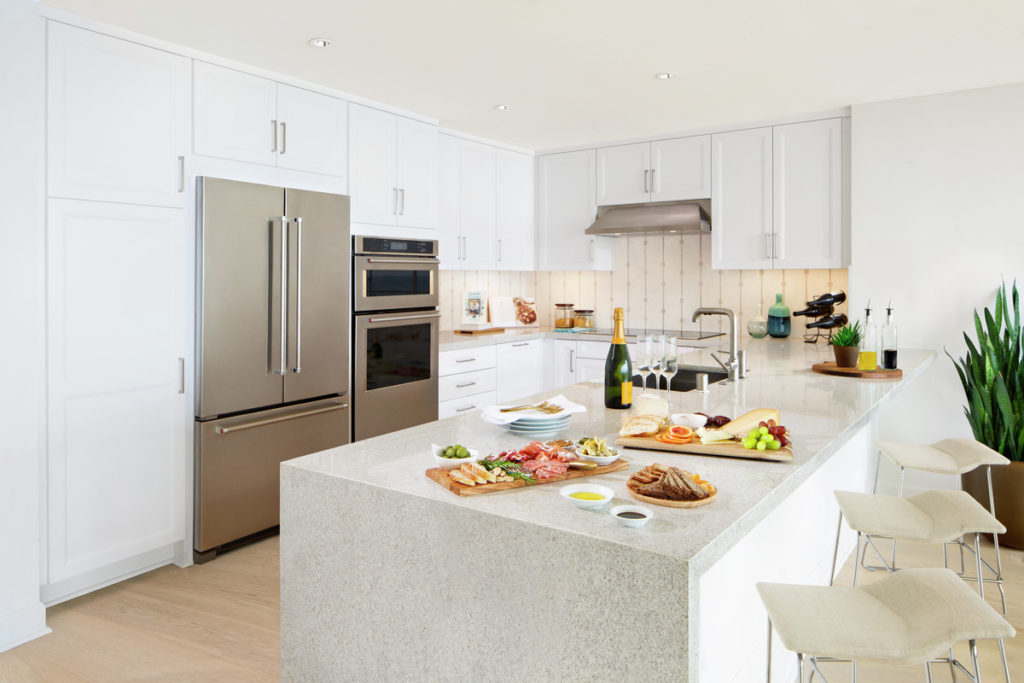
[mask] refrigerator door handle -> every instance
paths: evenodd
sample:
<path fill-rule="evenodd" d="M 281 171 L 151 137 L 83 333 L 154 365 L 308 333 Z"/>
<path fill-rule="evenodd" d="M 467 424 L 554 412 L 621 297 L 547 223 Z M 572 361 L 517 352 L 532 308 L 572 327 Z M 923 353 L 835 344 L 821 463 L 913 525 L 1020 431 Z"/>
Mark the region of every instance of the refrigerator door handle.
<path fill-rule="evenodd" d="M 287 239 L 289 220 L 284 216 L 273 218 L 271 222 L 270 249 L 270 304 L 268 349 L 269 353 L 268 364 L 270 373 L 282 375 L 286 372 L 287 332 L 286 322 L 288 289 L 287 285 L 288 269 Z"/>
<path fill-rule="evenodd" d="M 294 364 L 290 370 L 295 374 L 301 373 L 301 358 L 302 342 L 301 338 L 302 322 L 302 217 L 293 218 L 296 230 L 295 265 L 295 287 L 294 296 L 292 296 L 290 278 L 288 283 L 289 289 L 289 305 L 294 307 L 294 340 L 295 344 L 294 355 Z"/>
<path fill-rule="evenodd" d="M 348 408 L 350 404 L 344 403 L 337 403 L 329 406 L 325 406 L 305 411 L 256 420 L 249 422 L 223 427 L 217 427 L 215 432 L 221 435 L 226 435 L 231 433 L 268 425 L 312 416 L 320 414 Z"/>

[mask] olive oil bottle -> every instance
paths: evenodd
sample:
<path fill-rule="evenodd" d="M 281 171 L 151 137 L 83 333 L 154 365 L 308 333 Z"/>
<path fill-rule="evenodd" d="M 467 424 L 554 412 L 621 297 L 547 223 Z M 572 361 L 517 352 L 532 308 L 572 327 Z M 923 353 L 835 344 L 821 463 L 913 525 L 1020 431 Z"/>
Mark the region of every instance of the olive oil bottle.
<path fill-rule="evenodd" d="M 622 308 L 614 308 L 614 318 L 613 337 L 606 361 L 605 372 L 605 407 L 615 409 L 627 409 L 631 407 L 633 386 L 632 381 L 632 366 L 625 340 L 624 319 L 624 313 Z"/>

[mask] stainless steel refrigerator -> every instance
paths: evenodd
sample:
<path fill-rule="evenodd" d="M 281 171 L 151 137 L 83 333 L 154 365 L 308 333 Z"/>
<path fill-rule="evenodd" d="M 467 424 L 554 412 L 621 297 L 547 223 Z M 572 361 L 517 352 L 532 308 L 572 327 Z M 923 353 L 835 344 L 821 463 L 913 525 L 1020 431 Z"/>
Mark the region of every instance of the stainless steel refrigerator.
<path fill-rule="evenodd" d="M 277 526 L 279 511 L 279 466 L 282 461 L 350 442 L 349 375 L 350 265 L 349 200 L 347 196 L 200 177 L 198 182 L 195 506 L 194 555 L 197 562 L 211 560 L 220 549 Z"/>

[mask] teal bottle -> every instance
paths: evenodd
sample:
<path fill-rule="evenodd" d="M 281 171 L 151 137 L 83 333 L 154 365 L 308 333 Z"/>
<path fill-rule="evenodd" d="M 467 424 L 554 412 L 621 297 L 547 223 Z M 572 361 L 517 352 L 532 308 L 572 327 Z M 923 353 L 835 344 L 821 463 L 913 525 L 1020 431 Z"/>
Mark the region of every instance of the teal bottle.
<path fill-rule="evenodd" d="M 788 306 L 783 303 L 781 293 L 777 294 L 775 303 L 769 308 L 768 323 L 768 333 L 771 337 L 778 338 L 784 338 L 789 336 L 791 332 L 791 312 Z"/>

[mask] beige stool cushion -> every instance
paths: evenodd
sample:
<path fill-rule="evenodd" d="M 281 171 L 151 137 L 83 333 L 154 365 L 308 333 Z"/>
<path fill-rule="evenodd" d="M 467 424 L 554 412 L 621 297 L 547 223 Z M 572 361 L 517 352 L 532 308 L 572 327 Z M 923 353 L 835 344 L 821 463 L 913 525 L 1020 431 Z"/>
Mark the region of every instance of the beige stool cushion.
<path fill-rule="evenodd" d="M 836 491 L 835 495 L 843 515 L 851 529 L 867 534 L 930 543 L 943 543 L 968 533 L 1005 533 L 1006 529 L 994 516 L 964 491 L 943 490 L 926 492 L 908 497 L 889 496 L 842 491 Z"/>
<path fill-rule="evenodd" d="M 849 587 L 829 587 L 760 583 L 757 587 L 776 632 L 787 649 L 813 656 L 897 664 L 918 664 L 946 654 L 955 643 L 970 640 L 1009 638 L 1015 635 L 1015 629 L 949 569 L 938 568 L 902 570 L 867 586 Z"/>
<path fill-rule="evenodd" d="M 895 442 L 883 441 L 876 443 L 879 450 L 895 463 L 905 468 L 945 474 L 962 474 L 984 465 L 1008 465 L 1010 461 L 1004 456 L 973 439 L 948 439 L 929 445 L 910 444 Z"/>

